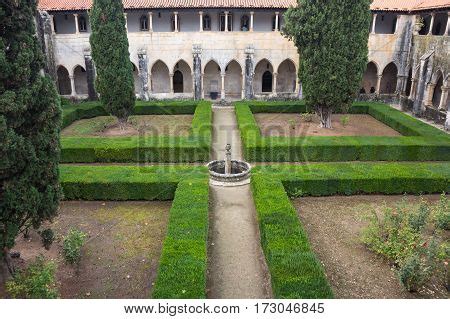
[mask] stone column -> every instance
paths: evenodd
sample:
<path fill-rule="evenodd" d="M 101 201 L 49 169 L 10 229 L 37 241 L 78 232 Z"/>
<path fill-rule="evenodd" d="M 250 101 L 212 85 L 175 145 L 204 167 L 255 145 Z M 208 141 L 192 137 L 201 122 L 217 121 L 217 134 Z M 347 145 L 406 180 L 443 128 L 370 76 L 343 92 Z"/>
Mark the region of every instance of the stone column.
<path fill-rule="evenodd" d="M 250 13 L 250 26 L 249 31 L 252 32 L 253 32 L 254 28 L 254 13 L 252 10 Z"/>
<path fill-rule="evenodd" d="M 221 73 L 221 100 L 225 100 L 225 75 L 226 75 L 225 73 Z"/>
<path fill-rule="evenodd" d="M 450 29 L 450 10 L 448 13 L 448 17 L 447 21 L 446 30 L 444 34 L 445 35 L 449 35 Z"/>
<path fill-rule="evenodd" d="M 74 97 L 76 96 L 75 86 L 74 75 L 69 75 L 70 80 L 71 84 L 71 96 Z"/>
<path fill-rule="evenodd" d="M 413 101 L 415 98 L 415 93 L 417 85 L 417 79 L 414 79 L 414 77 L 411 81 L 411 87 L 410 91 L 409 100 Z"/>
<path fill-rule="evenodd" d="M 275 94 L 276 96 L 277 92 L 277 77 L 278 75 L 275 71 L 273 74 L 273 91 L 272 89 L 273 94 Z"/>
<path fill-rule="evenodd" d="M 424 98 L 426 89 L 426 83 L 427 73 L 428 63 L 428 59 L 421 59 L 419 72 L 417 89 L 413 107 L 413 114 L 417 116 L 421 116 L 423 113 L 425 109 L 423 103 Z"/>
<path fill-rule="evenodd" d="M 275 12 L 275 23 L 274 30 L 275 32 L 279 31 L 278 24 L 279 26 L 279 12 Z"/>
<path fill-rule="evenodd" d="M 179 31 L 178 24 L 178 12 L 174 12 L 174 24 L 175 24 L 174 28 L 174 32 L 178 32 Z"/>
<path fill-rule="evenodd" d="M 194 81 L 193 79 L 194 92 L 194 98 L 195 100 L 199 100 L 204 98 L 203 85 L 203 79 L 201 62 L 201 58 L 202 50 L 200 45 L 194 45 L 192 50 L 193 56 L 193 73 Z"/>
<path fill-rule="evenodd" d="M 127 13 L 124 13 L 125 23 L 125 27 L 127 32 L 128 32 Z"/>
<path fill-rule="evenodd" d="M 90 48 L 86 48 L 84 51 L 85 68 L 87 77 L 88 99 L 92 101 L 93 100 L 97 100 L 98 96 L 95 87 L 95 81 L 96 73 L 94 63 L 92 59 L 91 52 Z"/>
<path fill-rule="evenodd" d="M 55 53 L 55 30 L 53 20 L 53 16 L 49 15 L 46 11 L 40 11 L 37 17 L 37 25 L 36 25 L 39 37 L 41 44 L 42 52 L 44 53 L 45 63 L 44 69 L 45 73 L 49 74 L 53 81 L 57 81 L 56 61 L 54 51 Z"/>
<path fill-rule="evenodd" d="M 425 106 L 432 106 L 432 101 L 434 93 L 435 87 L 436 89 L 436 84 L 432 83 L 430 83 L 427 88 L 427 97 L 425 101 Z"/>
<path fill-rule="evenodd" d="M 51 27 L 51 33 L 52 35 L 55 34 L 55 30 L 54 17 L 53 15 L 49 15 L 49 19 Z"/>
<path fill-rule="evenodd" d="M 199 11 L 199 31 L 202 32 L 203 32 L 203 11 Z"/>
<path fill-rule="evenodd" d="M 441 89 L 442 90 L 441 97 L 438 109 L 441 110 L 445 110 L 448 97 L 448 92 L 450 88 L 448 87 L 442 86 Z"/>
<path fill-rule="evenodd" d="M 381 85 L 382 75 L 377 75 L 377 81 L 376 90 L 376 94 L 379 95 L 380 93 Z"/>
<path fill-rule="evenodd" d="M 78 34 L 79 34 L 79 27 L 78 18 L 78 14 L 73 14 L 75 21 L 75 33 Z"/>
<path fill-rule="evenodd" d="M 447 111 L 446 116 L 446 120 L 444 126 L 445 130 L 448 131 L 450 130 L 450 108 L 448 108 Z"/>
<path fill-rule="evenodd" d="M 303 95 L 302 84 L 299 78 L 297 78 L 297 89 L 298 93 L 297 91 L 298 97 L 299 99 L 303 99 Z"/>
<path fill-rule="evenodd" d="M 146 51 L 142 49 L 138 51 L 138 62 L 139 74 L 141 85 L 140 91 L 139 89 L 141 99 L 147 101 L 149 100 L 149 86 L 148 65 L 148 59 Z"/>
<path fill-rule="evenodd" d="M 428 35 L 432 35 L 432 31 L 434 26 L 435 13 L 431 13 L 431 17 L 430 26 L 429 30 Z"/>
<path fill-rule="evenodd" d="M 173 78 L 174 74 L 172 73 L 169 74 L 170 88 L 170 93 L 173 97 L 174 91 L 173 82 Z"/>
<path fill-rule="evenodd" d="M 397 84 L 396 91 L 399 96 L 401 96 L 405 95 L 406 89 L 406 85 L 407 81 L 406 81 L 408 76 L 406 75 L 398 75 L 397 78 Z"/>
<path fill-rule="evenodd" d="M 225 13 L 225 32 L 228 32 L 228 16 L 229 12 L 227 11 L 223 12 Z"/>
<path fill-rule="evenodd" d="M 205 98 L 204 83 L 204 73 L 201 73 L 201 98 L 203 99 Z"/>
<path fill-rule="evenodd" d="M 149 26 L 149 32 L 153 32 L 153 12 L 149 12 L 148 14 Z"/>
<path fill-rule="evenodd" d="M 245 95 L 245 99 L 253 99 L 254 97 L 253 85 L 254 69 L 254 63 L 253 59 L 254 55 L 254 49 L 252 46 L 248 46 L 245 50 L 246 59 L 245 62 L 245 83 L 244 87 Z"/>
<path fill-rule="evenodd" d="M 244 100 L 245 98 L 245 80 L 246 78 L 245 73 L 242 73 L 241 88 L 242 86 L 241 95 L 241 99 Z"/>
<path fill-rule="evenodd" d="M 373 13 L 372 26 L 371 34 L 375 34 L 375 30 L 376 24 L 377 14 L 375 13 L 374 15 Z"/>

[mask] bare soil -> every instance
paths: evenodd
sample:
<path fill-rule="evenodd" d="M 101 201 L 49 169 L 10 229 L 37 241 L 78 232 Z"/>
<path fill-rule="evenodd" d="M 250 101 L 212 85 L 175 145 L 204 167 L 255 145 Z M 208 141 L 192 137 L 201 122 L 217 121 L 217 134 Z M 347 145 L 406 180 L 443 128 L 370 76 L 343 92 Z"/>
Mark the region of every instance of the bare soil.
<path fill-rule="evenodd" d="M 389 298 L 450 298 L 449 294 L 439 280 L 433 281 L 417 293 L 410 293 L 403 289 L 398 279 L 395 269 L 385 260 L 367 249 L 361 241 L 361 232 L 367 224 L 367 216 L 372 210 L 381 211 L 384 204 L 394 207 L 404 196 L 392 196 L 370 195 L 368 196 L 354 196 L 344 197 L 340 196 L 316 198 L 312 197 L 295 199 L 293 203 L 299 213 L 299 217 L 309 237 L 313 250 L 324 266 L 329 281 L 337 298 L 372 298 L 376 299 Z M 435 202 L 439 200 L 439 195 L 423 196 L 426 200 Z M 408 202 L 418 202 L 420 197 L 414 196 L 407 196 Z"/>
<path fill-rule="evenodd" d="M 76 121 L 67 127 L 62 132 L 62 136 L 68 137 L 73 136 L 93 136 L 108 137 L 131 136 L 136 136 L 140 134 L 156 136 L 188 136 L 190 131 L 193 115 L 140 115 L 138 116 L 130 116 L 128 121 L 124 126 L 120 127 L 116 118 L 109 116 L 101 116 L 89 119 L 85 119 Z"/>
<path fill-rule="evenodd" d="M 49 252 L 42 247 L 40 236 L 33 230 L 29 239 L 19 237 L 13 250 L 20 252 L 21 258 L 15 260 L 19 267 L 24 267 L 41 254 L 48 260 L 56 263 L 58 286 L 61 298 L 149 298 L 153 283 L 155 279 L 163 241 L 166 233 L 166 229 L 171 202 L 71 202 L 62 202 L 59 215 L 52 224 L 43 227 L 51 227 L 57 236 Z M 88 234 L 88 239 L 82 251 L 83 255 L 79 267 L 66 264 L 61 253 L 63 237 L 72 226 Z M 0 298 L 6 298 L 4 287 L 0 285 Z"/>
<path fill-rule="evenodd" d="M 320 122 L 318 116 L 313 116 L 312 122 L 304 122 L 299 114 L 269 113 L 256 113 L 254 116 L 263 136 L 281 136 L 288 137 L 311 136 L 400 136 L 401 134 L 385 124 L 380 122 L 371 116 L 366 114 L 332 114 L 332 129 L 319 128 Z M 348 116 L 349 122 L 344 126 L 340 119 L 345 116 Z"/>

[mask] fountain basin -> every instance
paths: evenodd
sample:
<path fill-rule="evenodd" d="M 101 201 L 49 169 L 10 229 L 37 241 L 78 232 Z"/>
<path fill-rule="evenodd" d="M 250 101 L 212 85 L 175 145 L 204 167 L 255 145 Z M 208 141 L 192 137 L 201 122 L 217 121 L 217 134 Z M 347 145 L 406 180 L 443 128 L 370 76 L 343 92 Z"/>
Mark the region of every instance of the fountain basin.
<path fill-rule="evenodd" d="M 243 161 L 235 160 L 231 160 L 231 173 L 227 175 L 225 171 L 226 161 L 224 160 L 216 160 L 207 164 L 208 169 L 210 173 L 210 182 L 212 185 L 223 186 L 234 186 L 245 185 L 250 182 L 250 174 L 251 168 L 250 164 Z"/>

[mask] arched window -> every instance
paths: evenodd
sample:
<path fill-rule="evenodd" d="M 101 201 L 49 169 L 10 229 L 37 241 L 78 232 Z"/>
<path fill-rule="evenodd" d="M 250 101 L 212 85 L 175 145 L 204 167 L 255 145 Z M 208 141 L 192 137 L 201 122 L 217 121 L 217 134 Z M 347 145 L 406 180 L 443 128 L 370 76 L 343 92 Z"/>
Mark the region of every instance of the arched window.
<path fill-rule="evenodd" d="M 211 19 L 210 15 L 207 15 L 203 16 L 203 30 L 206 31 L 210 31 L 211 29 Z"/>
<path fill-rule="evenodd" d="M 262 92 L 272 92 L 272 73 L 269 71 L 265 71 L 262 77 Z"/>
<path fill-rule="evenodd" d="M 173 77 L 173 87 L 174 93 L 183 93 L 183 75 L 181 71 L 178 70 L 174 72 Z"/>
<path fill-rule="evenodd" d="M 148 31 L 148 19 L 147 15 L 142 15 L 140 19 L 140 30 L 143 31 Z"/>
<path fill-rule="evenodd" d="M 86 18 L 83 16 L 79 16 L 78 19 L 79 32 L 87 32 L 87 27 Z"/>
<path fill-rule="evenodd" d="M 241 18 L 241 28 L 240 26 L 241 31 L 249 31 L 249 17 L 247 15 L 243 15 Z"/>

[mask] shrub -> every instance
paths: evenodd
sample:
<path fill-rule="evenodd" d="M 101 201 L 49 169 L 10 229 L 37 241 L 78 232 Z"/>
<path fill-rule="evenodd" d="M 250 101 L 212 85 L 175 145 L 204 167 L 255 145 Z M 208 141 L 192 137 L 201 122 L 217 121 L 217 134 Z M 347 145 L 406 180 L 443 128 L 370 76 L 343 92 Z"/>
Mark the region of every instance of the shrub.
<path fill-rule="evenodd" d="M 435 206 L 434 213 L 434 220 L 436 228 L 444 230 L 450 230 L 450 209 L 449 202 L 447 198 L 445 193 L 442 193 L 440 199 L 439 204 Z"/>
<path fill-rule="evenodd" d="M 24 270 L 18 271 L 12 279 L 6 283 L 6 291 L 12 298 L 41 299 L 53 299 L 58 297 L 58 291 L 56 287 L 55 273 L 56 267 L 52 262 L 45 262 L 44 258 L 40 256 Z"/>
<path fill-rule="evenodd" d="M 54 233 L 52 229 L 46 229 L 41 232 L 40 231 L 41 240 L 43 245 L 46 250 L 49 250 L 54 240 Z"/>
<path fill-rule="evenodd" d="M 301 116 L 301 120 L 304 122 L 312 122 L 314 118 L 315 114 L 313 113 L 303 113 L 299 116 Z"/>
<path fill-rule="evenodd" d="M 81 252 L 82 248 L 85 243 L 87 235 L 83 232 L 76 229 L 72 228 L 64 238 L 63 241 L 63 255 L 66 262 L 67 263 L 72 265 L 79 264 L 82 256 Z"/>
<path fill-rule="evenodd" d="M 345 115 L 340 117 L 340 121 L 343 127 L 345 127 L 349 124 L 350 118 L 348 115 Z"/>

